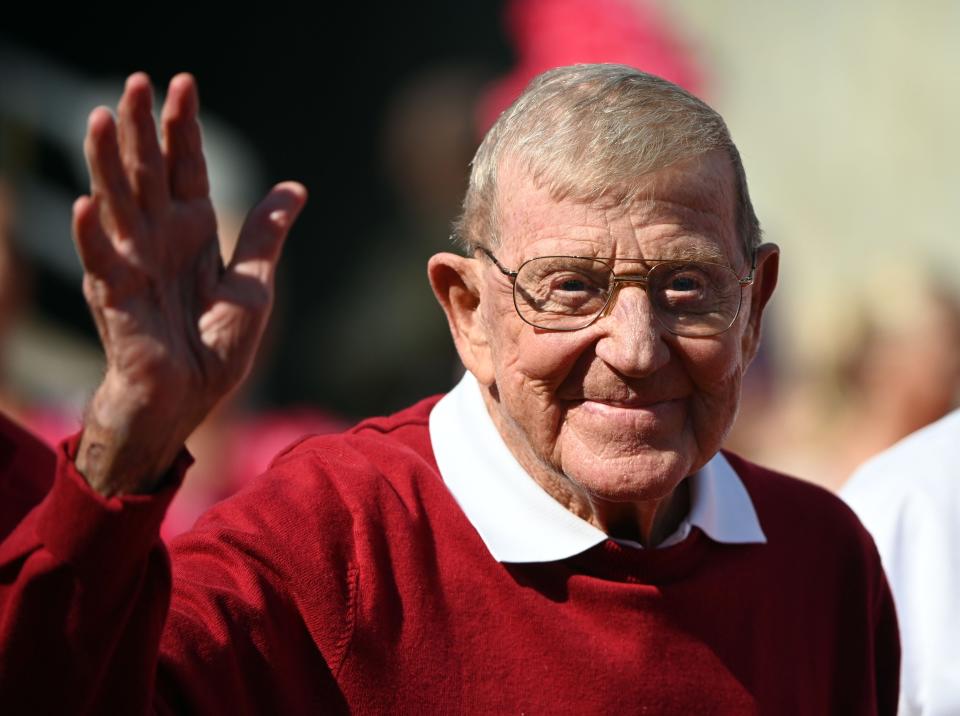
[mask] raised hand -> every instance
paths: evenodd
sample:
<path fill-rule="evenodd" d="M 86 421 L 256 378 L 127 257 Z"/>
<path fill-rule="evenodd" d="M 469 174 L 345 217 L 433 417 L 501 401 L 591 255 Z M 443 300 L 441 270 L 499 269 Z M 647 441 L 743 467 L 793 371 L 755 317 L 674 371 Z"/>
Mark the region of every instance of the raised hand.
<path fill-rule="evenodd" d="M 249 370 L 272 304 L 274 270 L 284 238 L 306 200 L 306 190 L 293 181 L 276 185 L 248 216 L 228 266 L 221 258 L 197 116 L 198 100 L 194 78 L 184 73 L 172 79 L 162 113 L 162 142 L 158 140 L 151 112 L 152 92 L 148 77 L 140 72 L 128 78 L 115 123 L 108 109 L 98 107 L 90 115 L 85 147 L 91 180 L 91 195 L 74 202 L 73 234 L 85 271 L 83 287 L 106 353 L 107 372 L 88 409 L 76 464 L 93 487 L 105 495 L 150 491 L 173 461 L 188 435 Z"/>

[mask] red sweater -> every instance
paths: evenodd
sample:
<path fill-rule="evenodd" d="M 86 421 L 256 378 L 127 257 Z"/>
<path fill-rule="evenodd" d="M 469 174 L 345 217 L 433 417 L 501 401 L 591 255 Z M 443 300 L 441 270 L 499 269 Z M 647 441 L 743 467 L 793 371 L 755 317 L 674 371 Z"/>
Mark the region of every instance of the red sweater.
<path fill-rule="evenodd" d="M 154 496 L 104 500 L 90 490 L 62 453 L 53 491 L 0 547 L 0 703 L 57 712 L 261 713 L 707 713 L 822 714 L 895 713 L 899 645 L 891 600 L 873 543 L 847 508 L 827 492 L 727 456 L 748 489 L 769 542 L 764 545 L 718 545 L 697 529 L 680 545 L 658 550 L 635 550 L 607 541 L 575 557 L 552 563 L 510 565 L 496 562 L 445 488 L 431 450 L 426 419 L 435 398 L 389 418 L 368 421 L 342 435 L 308 438 L 279 456 L 264 477 L 213 510 L 172 546 L 172 579 L 157 529 L 175 485 Z"/>
<path fill-rule="evenodd" d="M 0 413 L 0 540 L 6 537 L 28 511 L 40 501 L 50 488 L 53 481 L 56 459 L 52 450 L 40 440 Z"/>

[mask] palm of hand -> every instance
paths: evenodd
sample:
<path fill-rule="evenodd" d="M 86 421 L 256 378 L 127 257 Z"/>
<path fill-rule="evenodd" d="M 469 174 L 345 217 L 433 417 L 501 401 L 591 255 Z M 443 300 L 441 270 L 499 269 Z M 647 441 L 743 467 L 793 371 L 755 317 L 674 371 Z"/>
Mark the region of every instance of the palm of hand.
<path fill-rule="evenodd" d="M 229 266 L 221 258 L 197 120 L 197 98 L 192 77 L 181 75 L 173 79 L 162 116 L 163 146 L 158 142 L 150 108 L 150 83 L 144 75 L 131 76 L 119 107 L 116 127 L 108 111 L 99 108 L 92 113 L 85 147 L 91 174 L 92 196 L 79 198 L 74 207 L 74 236 L 85 268 L 84 289 L 107 356 L 107 376 L 92 404 L 83 439 L 91 432 L 132 434 L 149 475 L 121 480 L 125 482 L 157 477 L 212 406 L 243 378 L 253 359 L 272 302 L 274 269 L 283 239 L 306 197 L 302 186 L 292 183 L 278 185 L 248 216 Z"/>
<path fill-rule="evenodd" d="M 201 335 L 200 326 L 211 323 L 207 316 L 214 311 L 211 301 L 220 288 L 221 263 L 216 242 L 216 221 L 209 201 L 199 199 L 188 202 L 172 202 L 165 216 L 145 219 L 131 237 L 120 242 L 115 263 L 101 276 L 89 272 L 85 278 L 85 293 L 94 315 L 107 356 L 107 365 L 153 402 L 157 393 L 168 391 L 174 395 L 200 397 L 207 382 L 216 383 L 226 379 L 222 372 L 229 366 L 233 351 L 221 346 L 223 339 L 219 334 L 233 322 L 241 319 L 239 307 L 214 304 L 223 316 L 218 330 Z"/>

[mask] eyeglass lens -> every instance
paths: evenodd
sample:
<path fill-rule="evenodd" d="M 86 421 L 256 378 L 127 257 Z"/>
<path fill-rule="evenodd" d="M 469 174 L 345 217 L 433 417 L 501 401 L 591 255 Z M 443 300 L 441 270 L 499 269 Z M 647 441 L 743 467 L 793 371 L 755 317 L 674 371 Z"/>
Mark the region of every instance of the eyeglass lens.
<path fill-rule="evenodd" d="M 645 283 L 647 295 L 657 319 L 671 332 L 687 337 L 714 335 L 728 329 L 739 312 L 741 294 L 739 278 L 729 267 L 704 262 L 666 261 L 655 263 L 645 275 L 616 276 L 612 262 L 595 259 L 572 257 L 539 257 L 527 261 L 517 271 L 514 295 L 517 311 L 525 321 L 537 327 L 553 330 L 574 330 L 587 326 L 604 311 L 618 283 Z"/>

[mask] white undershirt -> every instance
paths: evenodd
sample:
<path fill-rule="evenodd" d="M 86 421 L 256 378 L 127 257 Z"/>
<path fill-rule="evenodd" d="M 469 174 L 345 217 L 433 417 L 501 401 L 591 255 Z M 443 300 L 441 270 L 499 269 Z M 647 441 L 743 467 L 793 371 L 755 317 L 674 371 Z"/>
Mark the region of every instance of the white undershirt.
<path fill-rule="evenodd" d="M 566 509 L 549 495 L 520 465 L 504 442 L 486 408 L 476 379 L 468 371 L 458 385 L 436 404 L 429 417 L 429 430 L 434 453 L 444 482 L 494 558 L 501 562 L 543 562 L 559 560 L 578 554 L 609 538 L 605 533 Z M 684 541 L 694 525 L 718 543 L 765 543 L 766 539 L 746 488 L 724 456 L 718 452 L 702 469 L 690 477 L 690 512 L 675 532 L 657 547 L 666 547 Z M 638 542 L 616 540 L 622 544 L 643 548 Z"/>

